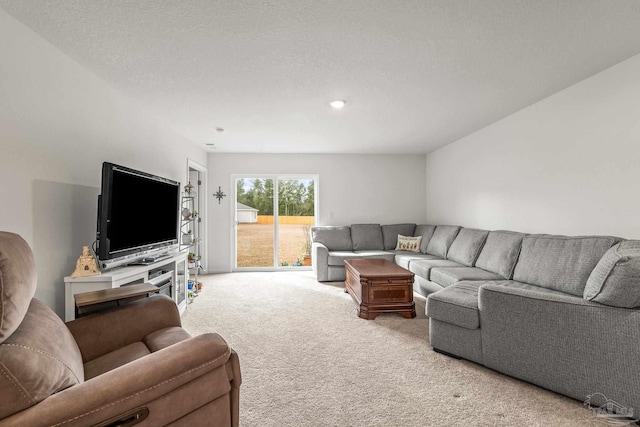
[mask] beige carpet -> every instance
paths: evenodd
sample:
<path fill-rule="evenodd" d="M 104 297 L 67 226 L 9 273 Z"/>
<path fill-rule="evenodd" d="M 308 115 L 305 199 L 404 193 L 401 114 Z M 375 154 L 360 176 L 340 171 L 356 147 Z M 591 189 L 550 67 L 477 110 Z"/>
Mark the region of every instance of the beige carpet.
<path fill-rule="evenodd" d="M 237 273 L 202 276 L 203 290 L 189 306 L 183 317 L 184 326 L 191 334 L 218 332 L 239 354 L 243 380 L 241 388 L 240 423 L 242 427 L 335 426 L 603 426 L 590 411 L 579 402 L 498 373 L 470 362 L 453 359 L 433 352 L 428 343 L 428 319 L 424 314 L 425 299 L 416 296 L 417 317 L 411 321 L 392 314 L 381 315 L 374 321 L 358 319 L 351 296 L 344 293 L 342 283 L 318 283 L 311 272 Z"/>

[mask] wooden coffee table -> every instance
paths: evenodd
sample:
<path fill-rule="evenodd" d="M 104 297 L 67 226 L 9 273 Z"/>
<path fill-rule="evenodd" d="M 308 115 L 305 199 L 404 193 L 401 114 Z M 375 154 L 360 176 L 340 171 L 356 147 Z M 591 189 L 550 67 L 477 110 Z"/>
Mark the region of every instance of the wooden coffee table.
<path fill-rule="evenodd" d="M 359 317 L 370 320 L 374 319 L 381 313 L 398 313 L 408 319 L 416 317 L 415 304 L 413 297 L 413 286 L 414 274 L 407 270 L 389 261 L 382 259 L 351 259 L 345 261 L 346 276 L 345 291 L 349 293 L 356 304 Z"/>

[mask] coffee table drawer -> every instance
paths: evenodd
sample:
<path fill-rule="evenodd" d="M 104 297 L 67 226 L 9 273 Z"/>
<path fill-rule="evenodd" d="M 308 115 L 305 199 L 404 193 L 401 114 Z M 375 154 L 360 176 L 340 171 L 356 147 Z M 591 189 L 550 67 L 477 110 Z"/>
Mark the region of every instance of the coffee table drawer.
<path fill-rule="evenodd" d="M 405 286 L 399 286 L 377 285 L 369 288 L 369 302 L 375 301 L 375 303 L 402 302 L 410 302 L 413 300 L 412 289 Z M 411 294 L 408 292 L 411 291 Z"/>
<path fill-rule="evenodd" d="M 369 284 L 373 286 L 377 286 L 392 285 L 400 286 L 414 283 L 413 282 L 413 278 L 409 279 L 410 278 L 370 278 L 366 279 Z"/>

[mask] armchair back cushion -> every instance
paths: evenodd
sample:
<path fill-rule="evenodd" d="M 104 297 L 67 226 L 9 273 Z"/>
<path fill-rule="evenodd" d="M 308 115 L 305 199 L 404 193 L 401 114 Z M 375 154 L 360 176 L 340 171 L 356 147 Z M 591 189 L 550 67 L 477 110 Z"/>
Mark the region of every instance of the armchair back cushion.
<path fill-rule="evenodd" d="M 364 250 L 383 250 L 384 248 L 382 229 L 379 224 L 353 224 L 351 227 L 351 236 L 353 244 L 353 251 Z"/>
<path fill-rule="evenodd" d="M 461 227 L 448 225 L 437 225 L 435 231 L 429 242 L 426 249 L 426 253 L 428 254 L 437 256 L 445 259 L 449 248 L 455 239 Z"/>
<path fill-rule="evenodd" d="M 35 264 L 31 249 L 23 238 L 16 234 L 7 232 L 0 232 L 0 343 L 6 340 L 19 326 L 27 312 L 31 300 L 35 294 L 37 279 Z"/>
<path fill-rule="evenodd" d="M 381 225 L 381 228 L 383 236 L 383 240 L 384 250 L 395 250 L 398 242 L 398 235 L 407 236 L 413 236 L 417 224 L 406 224 Z"/>
<path fill-rule="evenodd" d="M 0 393 L 3 397 L 0 401 L 0 419 L 1 419 L 34 405 L 55 393 L 84 381 L 84 369 L 80 352 L 75 340 L 60 318 L 45 304 L 33 298 L 24 319 L 15 332 L 0 345 Z"/>
<path fill-rule="evenodd" d="M 81 354 L 75 340 L 60 318 L 46 305 L 33 297 L 38 282 L 33 254 L 28 244 L 17 234 L 0 231 L 0 397 L 0 420 L 34 405 L 59 391 L 84 381 L 84 368 Z"/>
<path fill-rule="evenodd" d="M 626 308 L 640 308 L 640 240 L 626 240 L 615 245 L 606 252 L 588 278 L 584 293 L 584 299 L 608 305 Z"/>
<path fill-rule="evenodd" d="M 515 280 L 582 297 L 588 277 L 604 254 L 621 239 L 608 236 L 582 236 L 576 237 L 545 235 L 530 235 L 523 239 L 522 248 L 519 259 L 516 265 L 513 278 Z"/>
<path fill-rule="evenodd" d="M 472 267 L 476 261 L 482 249 L 489 231 L 469 228 L 462 228 L 451 245 L 447 253 L 447 259 L 457 262 L 468 267 Z"/>
<path fill-rule="evenodd" d="M 353 250 L 351 235 L 349 226 L 323 226 L 319 227 L 312 227 L 311 230 L 312 238 L 313 242 L 317 242 L 326 246 L 329 251 L 349 251 Z"/>
<path fill-rule="evenodd" d="M 501 230 L 489 232 L 484 246 L 476 262 L 475 266 L 500 275 L 506 279 L 511 279 L 512 274 L 520 253 L 522 241 L 526 234 L 516 232 Z"/>
<path fill-rule="evenodd" d="M 426 254 L 427 246 L 435 231 L 436 227 L 435 225 L 420 224 L 415 227 L 414 236 L 422 236 L 420 248 L 420 252 Z"/>

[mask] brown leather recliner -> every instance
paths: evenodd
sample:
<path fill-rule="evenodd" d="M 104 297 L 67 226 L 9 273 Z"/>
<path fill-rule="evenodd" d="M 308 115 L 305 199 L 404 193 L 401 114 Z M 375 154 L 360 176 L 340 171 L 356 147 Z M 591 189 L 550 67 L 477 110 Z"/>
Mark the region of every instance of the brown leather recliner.
<path fill-rule="evenodd" d="M 0 231 L 0 426 L 116 426 L 120 425 L 157 426 L 238 426 L 240 373 L 238 356 L 219 335 L 212 333 L 191 337 L 181 326 L 181 320 L 175 303 L 168 296 L 155 296 L 136 301 L 113 310 L 101 312 L 65 323 L 46 305 L 33 297 L 36 289 L 36 273 L 33 255 L 27 243 L 17 234 Z"/>

